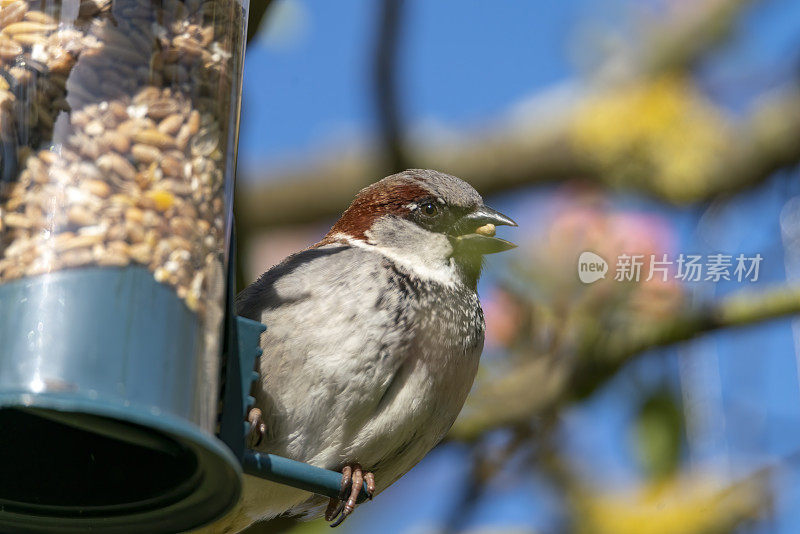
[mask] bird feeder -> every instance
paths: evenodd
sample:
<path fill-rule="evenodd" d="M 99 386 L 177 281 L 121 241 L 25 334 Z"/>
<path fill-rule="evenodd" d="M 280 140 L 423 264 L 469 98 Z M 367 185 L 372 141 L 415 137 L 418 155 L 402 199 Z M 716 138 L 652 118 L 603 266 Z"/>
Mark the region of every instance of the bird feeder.
<path fill-rule="evenodd" d="M 242 471 L 334 496 L 338 490 L 339 474 L 244 449 L 245 414 L 262 325 L 233 316 L 230 284 L 232 197 L 248 0 L 0 0 L 0 532 L 176 532 L 207 524 L 231 508 L 239 497 Z"/>

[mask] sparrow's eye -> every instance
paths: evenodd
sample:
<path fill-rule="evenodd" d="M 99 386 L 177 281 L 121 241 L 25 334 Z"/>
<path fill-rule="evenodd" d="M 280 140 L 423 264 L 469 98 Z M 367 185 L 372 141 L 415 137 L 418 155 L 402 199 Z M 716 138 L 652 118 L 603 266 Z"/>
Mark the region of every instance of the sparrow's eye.
<path fill-rule="evenodd" d="M 427 202 L 429 203 L 425 203 L 422 207 L 422 211 L 428 216 L 432 216 L 436 215 L 438 211 L 438 207 L 433 203 L 431 202 Z"/>

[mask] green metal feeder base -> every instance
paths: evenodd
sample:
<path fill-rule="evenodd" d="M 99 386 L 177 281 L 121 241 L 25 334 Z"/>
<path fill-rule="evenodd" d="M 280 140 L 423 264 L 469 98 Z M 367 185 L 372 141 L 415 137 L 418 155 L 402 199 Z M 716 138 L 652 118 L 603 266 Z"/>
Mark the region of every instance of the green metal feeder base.
<path fill-rule="evenodd" d="M 198 319 L 168 286 L 157 283 L 146 268 L 85 268 L 0 284 L 0 502 L 0 532 L 43 532 L 174 533 L 200 526 L 224 514 L 237 501 L 240 491 L 241 465 L 233 453 L 212 434 L 207 413 L 208 389 L 196 348 L 202 336 Z"/>

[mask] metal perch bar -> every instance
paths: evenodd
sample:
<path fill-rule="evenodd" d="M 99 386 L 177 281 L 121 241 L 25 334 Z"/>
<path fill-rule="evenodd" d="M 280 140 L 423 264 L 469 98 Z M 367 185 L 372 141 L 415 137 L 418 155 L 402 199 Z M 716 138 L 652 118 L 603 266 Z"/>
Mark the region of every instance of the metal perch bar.
<path fill-rule="evenodd" d="M 320 495 L 333 498 L 338 498 L 340 493 L 342 475 L 343 474 L 271 454 L 261 453 L 248 449 L 244 454 L 242 465 L 245 473 L 254 476 L 275 482 L 299 488 Z M 362 488 L 357 502 L 362 502 L 369 498 L 366 489 Z"/>

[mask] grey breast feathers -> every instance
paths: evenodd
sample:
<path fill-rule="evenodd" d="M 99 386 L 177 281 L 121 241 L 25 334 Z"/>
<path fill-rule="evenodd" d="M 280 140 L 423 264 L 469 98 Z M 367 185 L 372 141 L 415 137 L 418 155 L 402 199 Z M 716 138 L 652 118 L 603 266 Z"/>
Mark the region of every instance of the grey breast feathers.
<path fill-rule="evenodd" d="M 407 297 L 387 283 L 392 274 L 383 256 L 374 252 L 344 245 L 333 244 L 299 252 L 274 267 L 238 296 L 237 303 L 239 314 L 266 323 L 267 329 L 261 340 L 264 351 L 261 361 L 263 391 L 259 391 L 266 416 L 275 418 L 266 422 L 272 439 L 269 445 L 283 453 L 305 461 L 318 455 L 326 439 L 325 432 L 338 432 L 340 424 L 329 420 L 333 415 L 347 416 L 349 429 L 356 430 L 371 416 L 400 364 L 407 345 L 413 337 L 413 309 Z"/>

